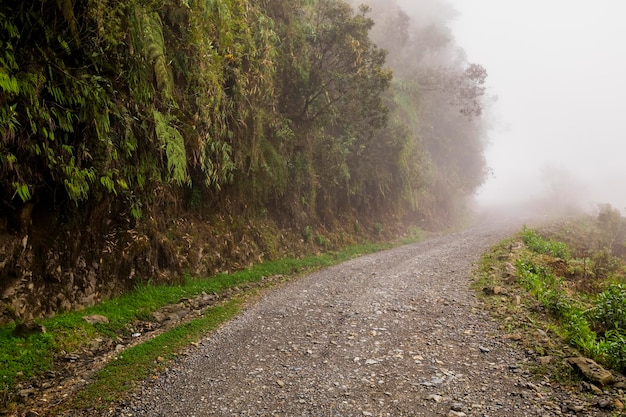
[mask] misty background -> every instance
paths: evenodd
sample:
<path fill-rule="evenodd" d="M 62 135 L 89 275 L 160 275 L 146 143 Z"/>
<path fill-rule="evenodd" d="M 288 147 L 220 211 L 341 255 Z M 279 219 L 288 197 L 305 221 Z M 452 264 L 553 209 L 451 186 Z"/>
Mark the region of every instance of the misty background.
<path fill-rule="evenodd" d="M 486 181 L 476 195 L 481 204 L 519 204 L 529 200 L 554 203 L 564 208 L 580 208 L 593 211 L 599 203 L 609 203 L 620 209 L 626 208 L 626 128 L 624 122 L 626 87 L 626 28 L 623 21 L 626 3 L 612 0 L 589 1 L 535 0 L 520 2 L 489 0 L 398 0 L 398 5 L 413 19 L 423 25 L 430 22 L 448 28 L 452 41 L 449 54 L 465 55 L 466 62 L 475 62 L 485 67 L 489 75 L 487 79 L 487 98 L 489 102 L 489 126 L 486 136 L 486 157 L 490 172 Z"/>

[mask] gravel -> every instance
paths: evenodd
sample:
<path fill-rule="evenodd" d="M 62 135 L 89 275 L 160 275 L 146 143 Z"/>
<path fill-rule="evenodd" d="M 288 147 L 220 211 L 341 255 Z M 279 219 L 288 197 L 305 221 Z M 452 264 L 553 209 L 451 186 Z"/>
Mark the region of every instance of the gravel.
<path fill-rule="evenodd" d="M 470 230 L 359 258 L 303 277 L 270 291 L 242 314 L 205 338 L 189 355 L 179 360 L 157 378 L 145 382 L 128 402 L 106 415 L 127 416 L 436 416 L 539 416 L 600 415 L 598 410 L 547 382 L 536 381 L 527 370 L 531 359 L 511 340 L 505 338 L 487 312 L 481 310 L 469 286 L 472 263 L 493 244 L 505 237 L 506 233 L 485 228 Z"/>

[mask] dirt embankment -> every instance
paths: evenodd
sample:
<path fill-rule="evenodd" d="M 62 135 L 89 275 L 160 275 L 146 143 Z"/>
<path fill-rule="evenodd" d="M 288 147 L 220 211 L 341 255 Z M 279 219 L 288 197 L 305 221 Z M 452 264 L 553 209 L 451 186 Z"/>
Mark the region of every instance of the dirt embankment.
<path fill-rule="evenodd" d="M 165 206 L 161 212 L 145 213 L 139 221 L 130 221 L 127 215 L 115 215 L 115 210 L 106 205 L 68 212 L 26 204 L 10 215 L 0 210 L 0 325 L 15 321 L 27 321 L 71 310 L 79 310 L 133 288 L 142 282 L 167 283 L 180 281 L 187 274 L 204 277 L 231 270 L 240 269 L 261 261 L 299 255 L 349 244 L 355 241 L 388 237 L 384 232 L 376 235 L 374 225 L 368 225 L 353 218 L 327 228 L 317 222 L 286 226 L 270 218 L 249 218 L 243 215 L 218 214 L 206 219 L 198 212 L 182 212 Z M 385 225 L 386 233 L 393 235 L 398 225 Z"/>

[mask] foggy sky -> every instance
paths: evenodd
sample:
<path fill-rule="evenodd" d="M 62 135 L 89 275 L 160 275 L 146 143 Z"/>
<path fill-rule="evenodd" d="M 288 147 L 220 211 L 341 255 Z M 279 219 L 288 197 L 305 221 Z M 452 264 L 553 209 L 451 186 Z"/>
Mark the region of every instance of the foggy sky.
<path fill-rule="evenodd" d="M 488 93 L 497 97 L 487 156 L 493 175 L 478 193 L 478 199 L 483 202 L 511 202 L 533 197 L 555 197 L 562 200 L 575 199 L 586 208 L 608 202 L 620 209 L 626 208 L 626 25 L 623 20 L 626 15 L 626 2 L 619 0 L 451 0 L 447 2 L 459 12 L 451 25 L 457 44 L 466 51 L 468 60 L 485 66 L 489 74 Z M 446 0 L 398 0 L 408 12 L 423 13 L 424 4 L 446 3 Z"/>

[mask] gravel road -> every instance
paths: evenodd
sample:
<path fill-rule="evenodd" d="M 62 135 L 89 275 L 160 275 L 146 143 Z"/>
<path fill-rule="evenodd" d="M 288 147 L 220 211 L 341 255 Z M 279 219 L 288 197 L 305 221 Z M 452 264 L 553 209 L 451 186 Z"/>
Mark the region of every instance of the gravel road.
<path fill-rule="evenodd" d="M 146 382 L 116 414 L 120 416 L 393 416 L 552 416 L 569 414 L 568 395 L 547 383 L 534 380 L 527 370 L 531 358 L 513 342 L 507 340 L 487 313 L 481 310 L 469 286 L 471 266 L 488 248 L 507 234 L 485 228 L 470 230 L 359 258 L 303 277 L 270 291 L 241 315 L 207 337 L 186 357 L 177 362 L 157 379 Z"/>

